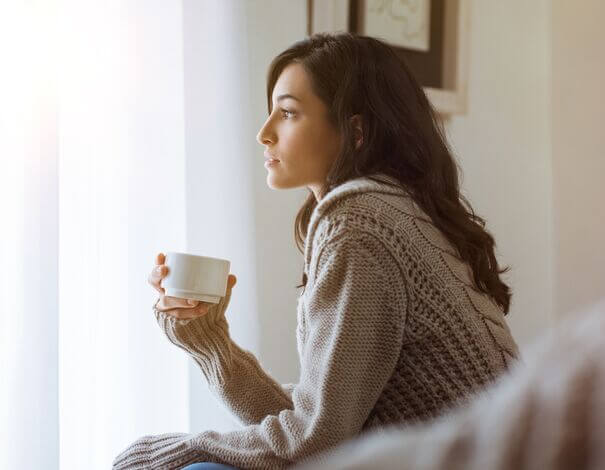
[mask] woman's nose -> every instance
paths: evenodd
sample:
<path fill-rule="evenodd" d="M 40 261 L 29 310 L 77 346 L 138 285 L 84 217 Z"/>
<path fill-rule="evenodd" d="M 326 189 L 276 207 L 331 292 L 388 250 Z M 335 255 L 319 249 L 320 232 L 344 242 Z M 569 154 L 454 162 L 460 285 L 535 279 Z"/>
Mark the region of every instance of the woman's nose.
<path fill-rule="evenodd" d="M 257 134 L 256 139 L 258 143 L 262 145 L 263 143 L 263 141 L 261 136 L 261 132 L 260 130 Z"/>
<path fill-rule="evenodd" d="M 269 133 L 267 129 L 268 122 L 266 122 L 261 128 L 258 133 L 256 137 L 257 142 L 262 145 L 266 145 L 270 143 L 274 143 L 274 138 L 269 137 Z"/>

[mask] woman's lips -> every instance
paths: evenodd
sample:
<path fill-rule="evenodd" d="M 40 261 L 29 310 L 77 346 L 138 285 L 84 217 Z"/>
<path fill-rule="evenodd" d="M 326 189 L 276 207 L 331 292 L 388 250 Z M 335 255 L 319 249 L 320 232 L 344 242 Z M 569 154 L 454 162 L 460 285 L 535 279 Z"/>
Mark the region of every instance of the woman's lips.
<path fill-rule="evenodd" d="M 265 163 L 264 165 L 267 169 L 268 168 L 277 164 L 280 161 L 273 159 L 268 159 L 264 161 L 266 162 Z"/>
<path fill-rule="evenodd" d="M 276 161 L 280 161 L 277 159 L 272 155 L 267 152 L 264 152 L 264 154 L 265 160 L 272 161 L 272 160 L 278 162 Z"/>

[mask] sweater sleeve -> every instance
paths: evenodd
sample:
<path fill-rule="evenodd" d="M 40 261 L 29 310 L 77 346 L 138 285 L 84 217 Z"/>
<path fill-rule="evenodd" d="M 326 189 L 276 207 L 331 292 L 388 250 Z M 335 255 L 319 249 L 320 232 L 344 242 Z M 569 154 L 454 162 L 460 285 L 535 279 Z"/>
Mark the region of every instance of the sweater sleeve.
<path fill-rule="evenodd" d="M 228 323 L 224 314 L 230 301 L 231 291 L 228 291 L 226 296 L 204 316 L 189 320 L 179 320 L 168 314 L 154 309 L 157 321 L 169 340 L 178 347 L 186 351 L 198 365 L 206 379 L 212 392 L 244 425 L 257 424 L 267 415 L 277 415 L 282 409 L 293 409 L 291 398 L 293 384 L 280 385 L 268 374 L 263 369 L 256 358 L 252 353 L 241 348 L 230 338 Z"/>
<path fill-rule="evenodd" d="M 276 415 L 284 409 L 293 409 L 291 394 L 294 384 L 280 384 L 263 369 L 255 356 L 250 352 L 241 348 L 233 340 L 227 339 L 231 357 L 230 371 L 224 374 L 225 380 L 217 380 L 216 375 L 206 375 L 210 389 L 213 393 L 231 412 L 243 425 L 258 424 L 266 415 Z M 198 364 L 203 363 L 204 359 L 198 355 L 191 355 Z"/>
<path fill-rule="evenodd" d="M 425 470 L 540 469 L 605 469 L 605 322 L 605 303 L 600 311 L 596 310 L 583 318 L 571 318 L 558 328 L 556 333 L 547 335 L 526 354 L 526 364 L 519 364 L 469 405 L 431 423 L 405 429 L 393 427 L 382 429 L 360 437 L 296 466 L 296 470 L 358 470 L 370 468 L 389 470 L 421 469 Z"/>
<path fill-rule="evenodd" d="M 389 251 L 372 234 L 350 233 L 324 242 L 321 250 L 313 251 L 307 289 L 303 300 L 306 311 L 307 333 L 301 348 L 301 373 L 299 382 L 293 388 L 291 409 L 286 407 L 277 414 L 265 416 L 260 423 L 249 425 L 240 430 L 223 433 L 207 431 L 196 434 L 176 433 L 141 437 L 114 459 L 114 469 L 175 468 L 195 462 L 204 461 L 224 463 L 241 468 L 282 469 L 309 456 L 334 446 L 358 434 L 392 373 L 401 350 L 403 321 L 401 308 L 395 308 L 390 298 L 388 277 L 398 269 Z M 200 347 L 200 365 L 209 376 L 222 380 L 232 374 L 233 352 L 225 332 L 225 325 L 203 325 L 216 333 L 212 342 Z"/>

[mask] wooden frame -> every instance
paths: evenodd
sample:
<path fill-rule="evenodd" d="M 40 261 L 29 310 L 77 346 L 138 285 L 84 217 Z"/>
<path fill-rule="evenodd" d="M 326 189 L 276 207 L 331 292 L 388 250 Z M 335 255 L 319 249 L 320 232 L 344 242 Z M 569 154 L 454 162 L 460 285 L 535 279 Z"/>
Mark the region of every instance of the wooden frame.
<path fill-rule="evenodd" d="M 470 16 L 470 0 L 444 0 L 444 11 L 442 73 L 443 88 L 423 87 L 424 91 L 435 108 L 441 115 L 464 114 L 467 110 L 467 83 Z M 350 0 L 307 0 L 308 4 L 307 33 L 349 31 L 350 20 L 349 16 L 350 6 Z"/>

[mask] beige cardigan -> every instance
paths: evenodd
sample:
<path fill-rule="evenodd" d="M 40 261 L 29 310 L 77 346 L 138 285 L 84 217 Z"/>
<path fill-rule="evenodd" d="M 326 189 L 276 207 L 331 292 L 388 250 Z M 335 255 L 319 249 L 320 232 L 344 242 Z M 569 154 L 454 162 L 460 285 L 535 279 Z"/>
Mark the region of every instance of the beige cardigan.
<path fill-rule="evenodd" d="M 231 296 L 227 296 L 205 316 L 192 320 L 180 320 L 155 310 L 158 323 L 170 341 L 187 352 L 198 365 L 213 391 L 242 423 L 242 429 L 230 432 L 200 431 L 192 433 L 177 432 L 143 437 L 127 447 L 114 461 L 113 469 L 180 468 L 190 463 L 205 461 L 225 463 L 241 468 L 281 469 L 332 447 L 373 428 L 390 424 L 422 422 L 468 399 L 473 393 L 494 380 L 514 362 L 518 352 L 499 306 L 474 287 L 469 267 L 460 260 L 455 250 L 400 187 L 395 188 L 363 177 L 336 187 L 319 202 L 311 217 L 305 248 L 305 269 L 309 281 L 297 304 L 297 345 L 300 361 L 300 376 L 297 384 L 281 385 L 267 374 L 252 354 L 240 348 L 231 338 L 225 312 Z"/>

